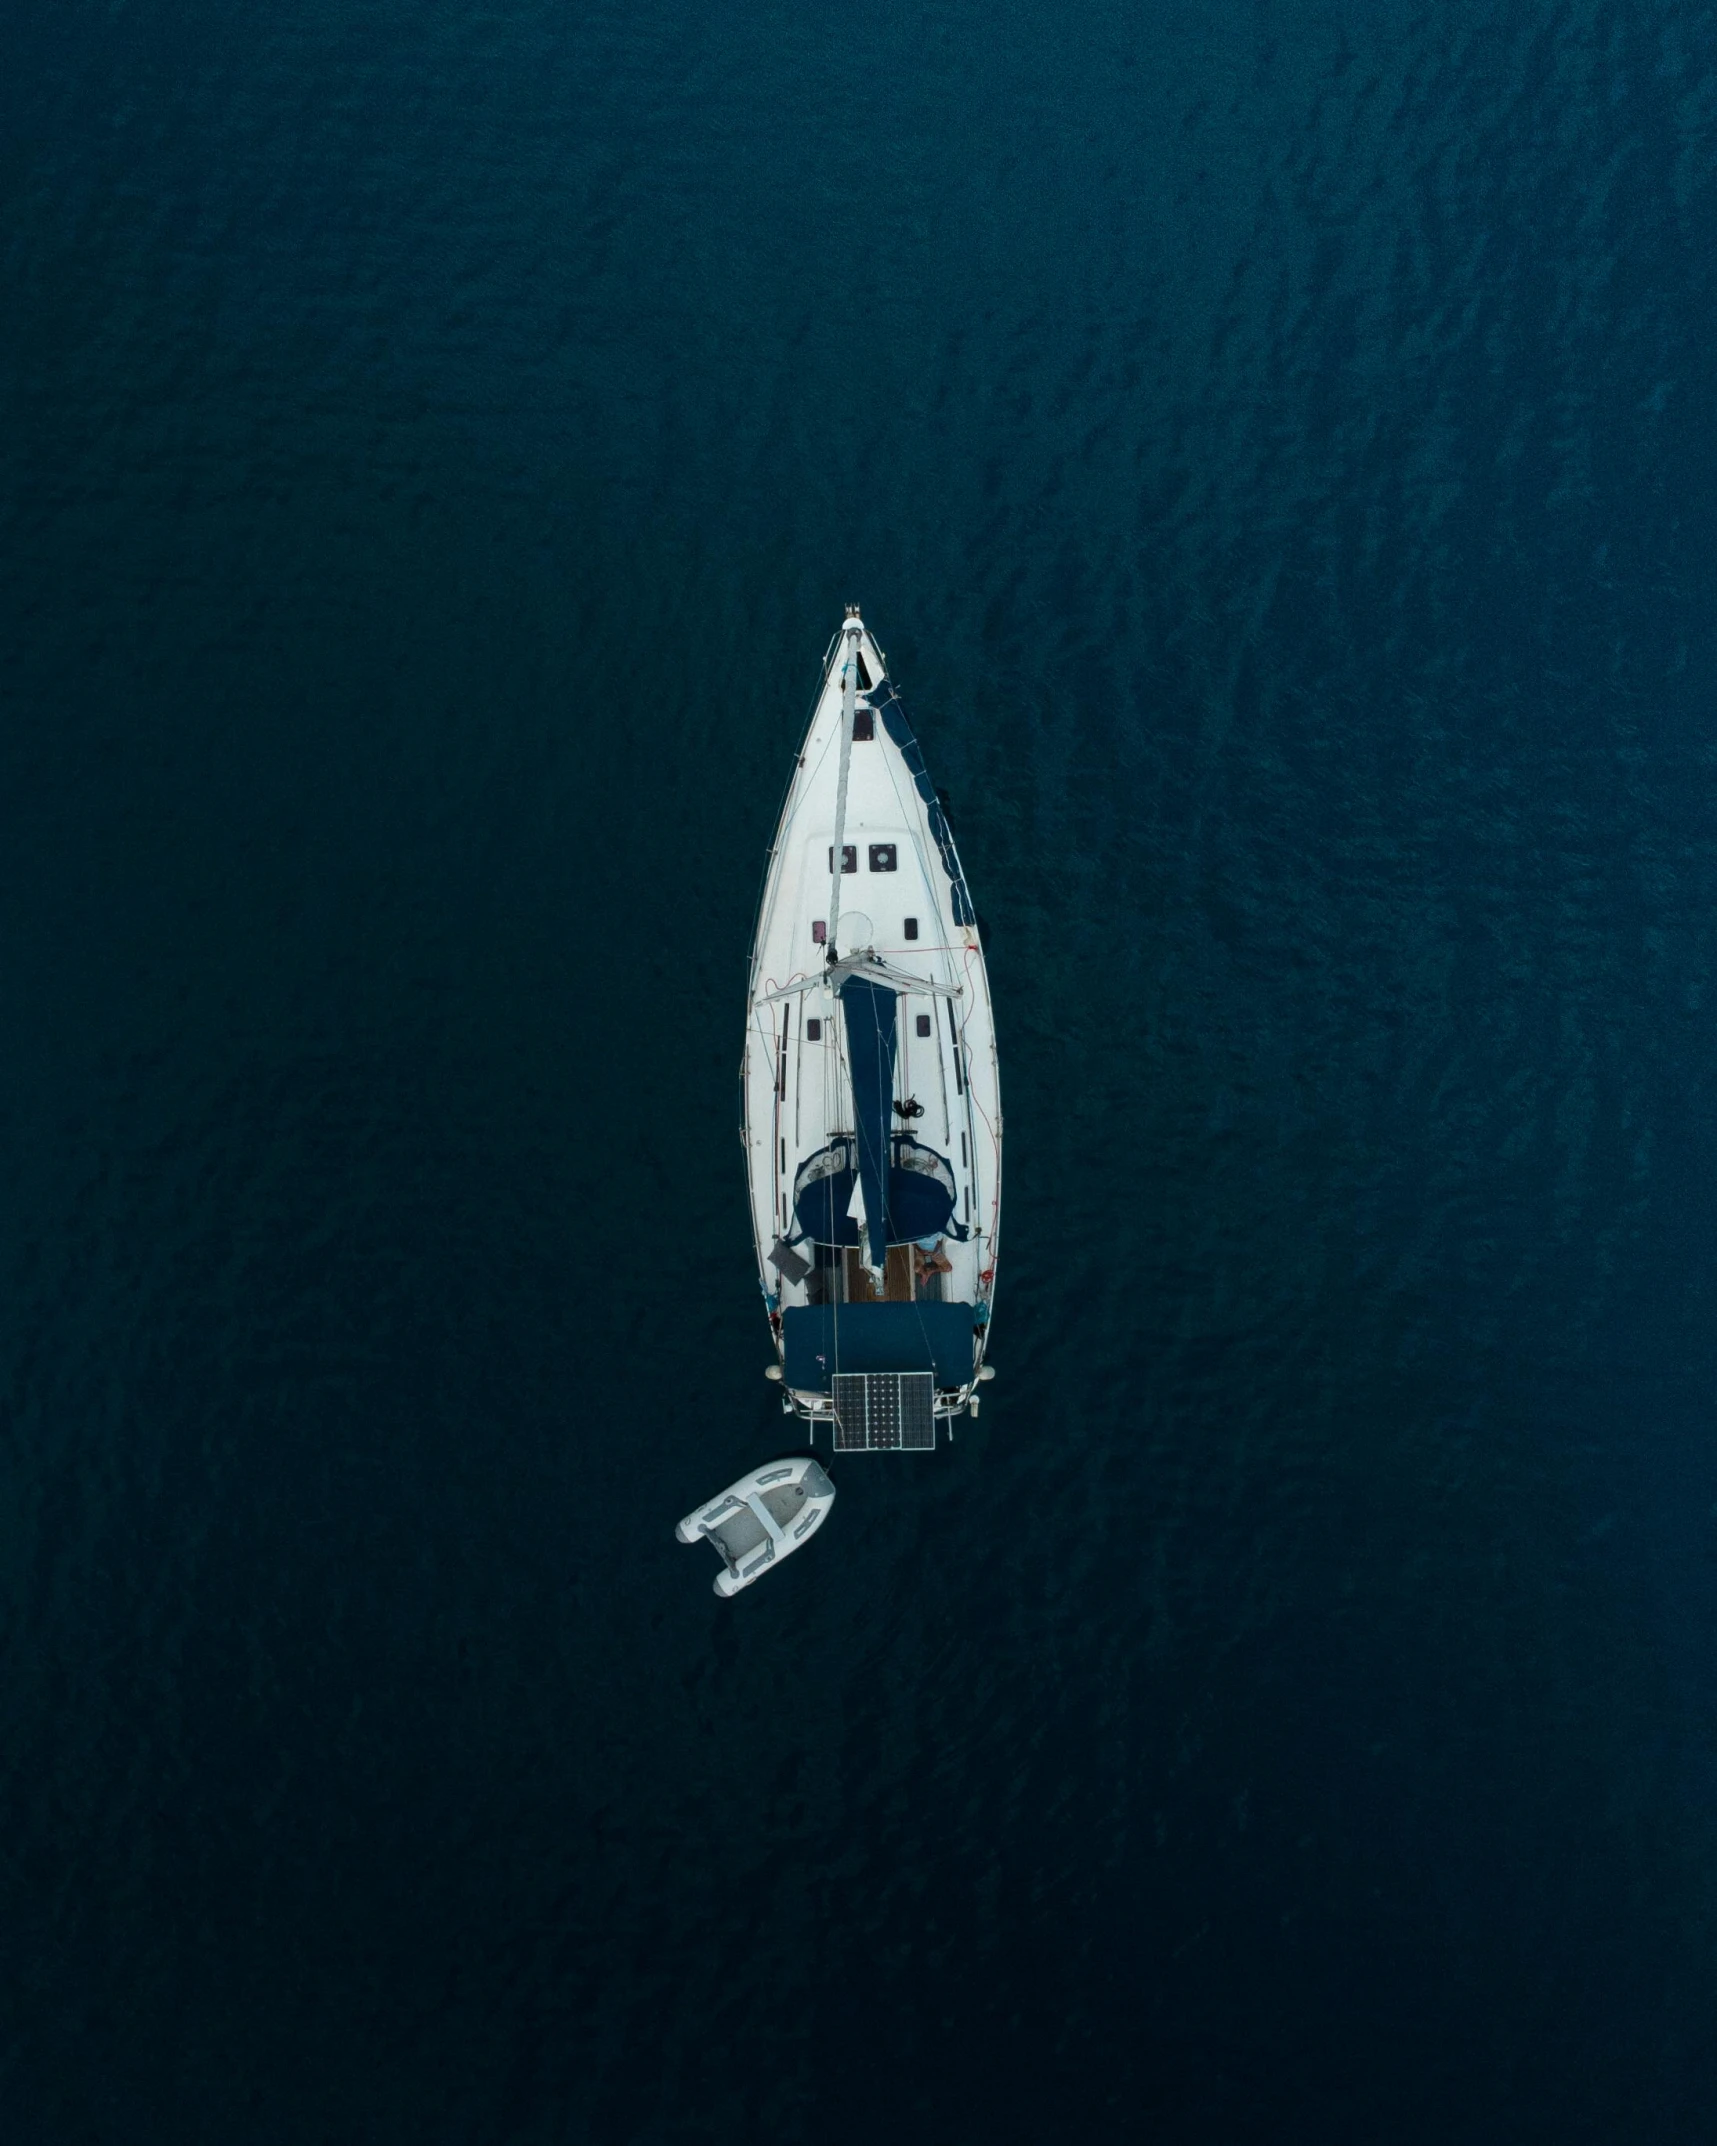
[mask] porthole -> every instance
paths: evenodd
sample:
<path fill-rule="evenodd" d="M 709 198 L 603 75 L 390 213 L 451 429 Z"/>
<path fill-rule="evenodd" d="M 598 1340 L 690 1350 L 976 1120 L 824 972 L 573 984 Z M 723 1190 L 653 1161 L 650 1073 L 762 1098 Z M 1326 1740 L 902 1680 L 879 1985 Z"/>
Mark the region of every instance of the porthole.
<path fill-rule="evenodd" d="M 919 1038 L 927 1038 L 931 1035 L 932 1025 L 930 1016 L 921 1012 L 916 1017 L 915 1025 L 916 1033 Z"/>
<path fill-rule="evenodd" d="M 917 941 L 919 934 L 919 920 L 915 917 L 906 917 L 904 921 L 904 938 L 909 941 Z"/>
<path fill-rule="evenodd" d="M 822 1024 L 820 1018 L 811 1017 L 806 1020 L 805 1027 L 805 1035 L 807 1042 L 820 1042 Z"/>

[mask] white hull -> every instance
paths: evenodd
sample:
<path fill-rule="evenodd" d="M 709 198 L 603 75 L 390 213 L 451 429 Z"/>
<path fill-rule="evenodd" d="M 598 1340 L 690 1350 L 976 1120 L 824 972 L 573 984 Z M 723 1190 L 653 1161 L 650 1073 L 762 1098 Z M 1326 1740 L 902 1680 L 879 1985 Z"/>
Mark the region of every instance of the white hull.
<path fill-rule="evenodd" d="M 979 933 L 953 840 L 873 638 L 855 617 L 835 638 L 771 851 L 753 951 L 743 1072 L 744 1139 L 758 1268 L 790 1409 L 816 1422 L 833 1419 L 833 1379 L 845 1362 L 861 1370 L 933 1370 L 934 1416 L 943 1420 L 972 1404 L 995 1290 L 1002 1124 L 991 1001 Z M 885 1201 L 890 1249 L 882 1259 L 862 1189 L 851 1056 L 875 1042 L 840 995 L 841 971 L 826 979 L 843 723 L 852 718 L 843 842 L 853 868 L 841 874 L 839 952 L 888 982 L 873 995 L 887 1022 L 893 1093 L 880 1107 L 893 1136 Z M 940 1200 L 947 1206 L 930 1272 L 903 1232 Z M 837 1212 L 825 1199 L 821 1223 L 806 1221 L 815 1204 L 809 1169 L 854 1192 Z M 818 1244 L 846 1226 L 858 1243 Z M 909 1310 L 850 1312 L 883 1303 Z"/>
<path fill-rule="evenodd" d="M 744 1477 L 676 1525 L 677 1540 L 688 1543 L 707 1538 L 723 1559 L 723 1569 L 714 1582 L 714 1592 L 726 1598 L 744 1589 L 805 1543 L 817 1529 L 834 1501 L 835 1488 L 816 1460 L 800 1457 L 770 1463 Z"/>

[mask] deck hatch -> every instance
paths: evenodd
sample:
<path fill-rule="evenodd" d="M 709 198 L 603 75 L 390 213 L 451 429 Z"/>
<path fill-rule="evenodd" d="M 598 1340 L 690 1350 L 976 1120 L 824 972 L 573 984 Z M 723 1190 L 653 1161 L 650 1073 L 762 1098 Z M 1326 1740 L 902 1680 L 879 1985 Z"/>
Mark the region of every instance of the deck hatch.
<path fill-rule="evenodd" d="M 835 1420 L 834 1445 L 836 1451 L 931 1451 L 935 1445 L 933 1376 L 930 1372 L 838 1374 L 832 1380 Z"/>

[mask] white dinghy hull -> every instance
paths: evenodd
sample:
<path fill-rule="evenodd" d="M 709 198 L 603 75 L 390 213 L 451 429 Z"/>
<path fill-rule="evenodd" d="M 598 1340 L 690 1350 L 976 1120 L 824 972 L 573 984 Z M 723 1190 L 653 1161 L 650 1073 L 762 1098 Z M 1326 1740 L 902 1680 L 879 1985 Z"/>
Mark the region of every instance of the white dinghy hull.
<path fill-rule="evenodd" d="M 823 680 L 784 803 L 761 898 L 749 983 L 742 1126 L 760 1279 L 788 1411 L 830 1428 L 835 1450 L 922 1450 L 935 1444 L 936 1426 L 976 1403 L 994 1295 L 999 1223 L 1002 1117 L 992 1008 L 978 925 L 945 811 L 873 636 L 851 609 L 826 658 Z"/>
<path fill-rule="evenodd" d="M 814 1458 L 800 1457 L 772 1462 L 746 1475 L 678 1523 L 675 1537 L 684 1544 L 707 1538 L 722 1557 L 724 1569 L 713 1582 L 715 1593 L 725 1598 L 743 1590 L 803 1545 L 816 1532 L 835 1498 L 835 1486 Z"/>

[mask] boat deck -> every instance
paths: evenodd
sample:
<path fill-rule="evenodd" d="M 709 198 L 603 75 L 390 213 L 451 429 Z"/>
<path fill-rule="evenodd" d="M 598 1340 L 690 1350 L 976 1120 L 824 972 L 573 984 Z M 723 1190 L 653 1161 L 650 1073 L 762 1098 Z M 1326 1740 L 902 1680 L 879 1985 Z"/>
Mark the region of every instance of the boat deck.
<path fill-rule="evenodd" d="M 966 1364 L 957 1363 L 952 1330 L 938 1332 L 938 1392 L 966 1393 L 982 1358 L 994 1285 L 1000 1186 L 1001 1114 L 993 1027 L 982 945 L 946 819 L 877 647 L 857 623 L 857 686 L 866 701 L 852 708 L 851 755 L 842 756 L 844 669 L 834 644 L 775 835 L 752 954 L 743 1131 L 762 1286 L 786 1369 L 785 1319 L 821 1334 L 823 1315 L 847 1305 L 871 1315 L 912 1306 L 967 1309 Z M 933 1177 L 950 1197 L 939 1248 L 950 1269 L 918 1279 L 912 1243 L 890 1246 L 879 1279 L 838 1240 L 858 1234 L 846 1187 L 819 1225 L 812 1188 L 827 1176 L 856 1174 L 852 1148 L 856 1105 L 849 1017 L 839 963 L 826 978 L 832 920 L 843 961 L 870 957 L 885 972 L 896 999 L 882 1028 L 892 1068 L 889 1168 Z M 785 1247 L 794 1257 L 782 1265 L 770 1248 Z M 931 1202 L 923 1235 L 938 1227 Z"/>
<path fill-rule="evenodd" d="M 943 1302 L 945 1277 L 938 1271 L 921 1280 L 916 1277 L 913 1246 L 897 1245 L 888 1250 L 882 1288 L 878 1288 L 858 1249 L 846 1249 L 838 1264 L 818 1264 L 807 1279 L 806 1301 L 812 1304 L 833 1302 L 849 1304 L 880 1303 Z"/>

